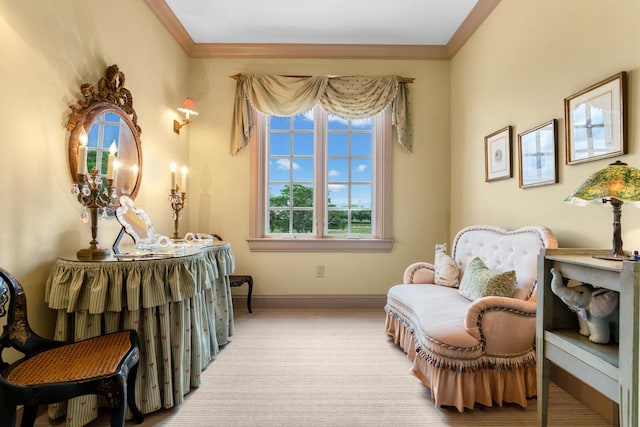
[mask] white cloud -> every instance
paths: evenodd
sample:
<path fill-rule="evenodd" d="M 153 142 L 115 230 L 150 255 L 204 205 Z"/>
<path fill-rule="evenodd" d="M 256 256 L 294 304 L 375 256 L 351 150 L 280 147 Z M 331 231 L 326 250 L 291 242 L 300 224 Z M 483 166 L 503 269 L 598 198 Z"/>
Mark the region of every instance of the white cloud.
<path fill-rule="evenodd" d="M 329 169 L 328 176 L 333 178 L 336 177 L 340 176 L 340 172 L 334 169 L 330 170 Z"/>
<path fill-rule="evenodd" d="M 367 169 L 367 165 L 363 164 L 361 164 L 357 166 L 356 171 L 359 172 L 363 172 Z"/>
<path fill-rule="evenodd" d="M 276 163 L 277 163 L 277 167 L 278 169 L 289 170 L 291 169 L 291 163 L 289 159 L 278 159 Z M 293 170 L 297 170 L 299 169 L 299 165 L 298 164 L 294 162 L 293 165 Z"/>
<path fill-rule="evenodd" d="M 329 184 L 328 186 L 328 190 L 330 191 L 337 192 L 345 189 L 346 187 L 346 185 L 342 184 Z"/>

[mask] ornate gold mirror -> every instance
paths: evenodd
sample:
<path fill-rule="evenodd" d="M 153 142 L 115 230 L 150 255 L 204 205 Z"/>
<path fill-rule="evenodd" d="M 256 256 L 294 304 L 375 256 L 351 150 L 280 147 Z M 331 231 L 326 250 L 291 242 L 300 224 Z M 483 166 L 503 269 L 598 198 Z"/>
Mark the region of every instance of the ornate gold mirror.
<path fill-rule="evenodd" d="M 137 115 L 134 109 L 131 92 L 125 88 L 125 75 L 119 70 L 117 64 L 107 67 L 104 77 L 99 80 L 97 91 L 92 84 L 86 83 L 81 85 L 81 93 L 84 99 L 71 106 L 71 111 L 66 126 L 70 133 L 68 151 L 70 172 L 74 183 L 80 183 L 79 173 L 90 174 L 94 168 L 101 178 L 114 178 L 115 196 L 126 195 L 134 200 L 140 188 L 142 170 L 141 129 L 137 123 Z M 79 160 L 79 148 L 81 153 Z"/>

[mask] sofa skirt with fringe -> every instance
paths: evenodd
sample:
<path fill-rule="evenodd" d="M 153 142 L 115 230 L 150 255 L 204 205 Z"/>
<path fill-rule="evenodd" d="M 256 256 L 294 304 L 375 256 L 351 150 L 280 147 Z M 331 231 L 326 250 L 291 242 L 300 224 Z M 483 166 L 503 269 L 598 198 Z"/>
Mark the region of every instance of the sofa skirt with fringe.
<path fill-rule="evenodd" d="M 413 362 L 411 369 L 412 374 L 422 381 L 430 390 L 436 406 L 451 406 L 456 407 L 458 411 L 463 412 L 465 408 L 474 409 L 475 402 L 488 407 L 495 405 L 501 406 L 505 403 L 514 403 L 527 408 L 527 398 L 536 397 L 536 372 L 535 363 L 527 363 L 520 367 L 505 369 L 489 365 L 472 370 L 465 370 L 461 372 L 455 369 L 439 366 L 429 354 L 428 350 L 419 347 L 412 332 L 392 313 L 387 313 L 386 318 L 385 330 Z M 534 361 L 536 355 L 530 355 Z"/>

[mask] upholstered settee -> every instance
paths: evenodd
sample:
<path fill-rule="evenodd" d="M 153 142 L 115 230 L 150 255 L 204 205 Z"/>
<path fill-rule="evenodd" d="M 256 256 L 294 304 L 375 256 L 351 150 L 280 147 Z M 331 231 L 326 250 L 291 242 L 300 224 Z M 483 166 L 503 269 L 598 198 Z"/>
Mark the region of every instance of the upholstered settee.
<path fill-rule="evenodd" d="M 405 269 L 403 284 L 391 287 L 387 294 L 386 315 L 386 331 L 414 363 L 410 371 L 429 388 L 436 406 L 454 406 L 461 412 L 477 403 L 487 406 L 509 402 L 527 407 L 527 398 L 536 395 L 535 342 L 536 286 L 537 258 L 541 248 L 556 248 L 558 243 L 551 231 L 545 227 L 535 226 L 511 230 L 490 226 L 470 226 L 459 231 L 454 239 L 449 263 L 453 265 L 453 278 L 438 277 L 436 270 L 443 273 L 442 258 L 436 257 L 435 263 L 417 262 Z"/>

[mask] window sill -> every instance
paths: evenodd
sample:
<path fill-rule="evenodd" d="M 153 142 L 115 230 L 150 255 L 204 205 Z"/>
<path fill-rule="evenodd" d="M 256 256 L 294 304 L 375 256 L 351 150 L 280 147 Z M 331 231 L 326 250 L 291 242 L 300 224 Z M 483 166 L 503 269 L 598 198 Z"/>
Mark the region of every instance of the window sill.
<path fill-rule="evenodd" d="M 283 239 L 261 238 L 249 238 L 247 241 L 251 251 L 276 252 L 389 252 L 393 249 L 394 239 L 317 239 L 299 238 Z"/>

